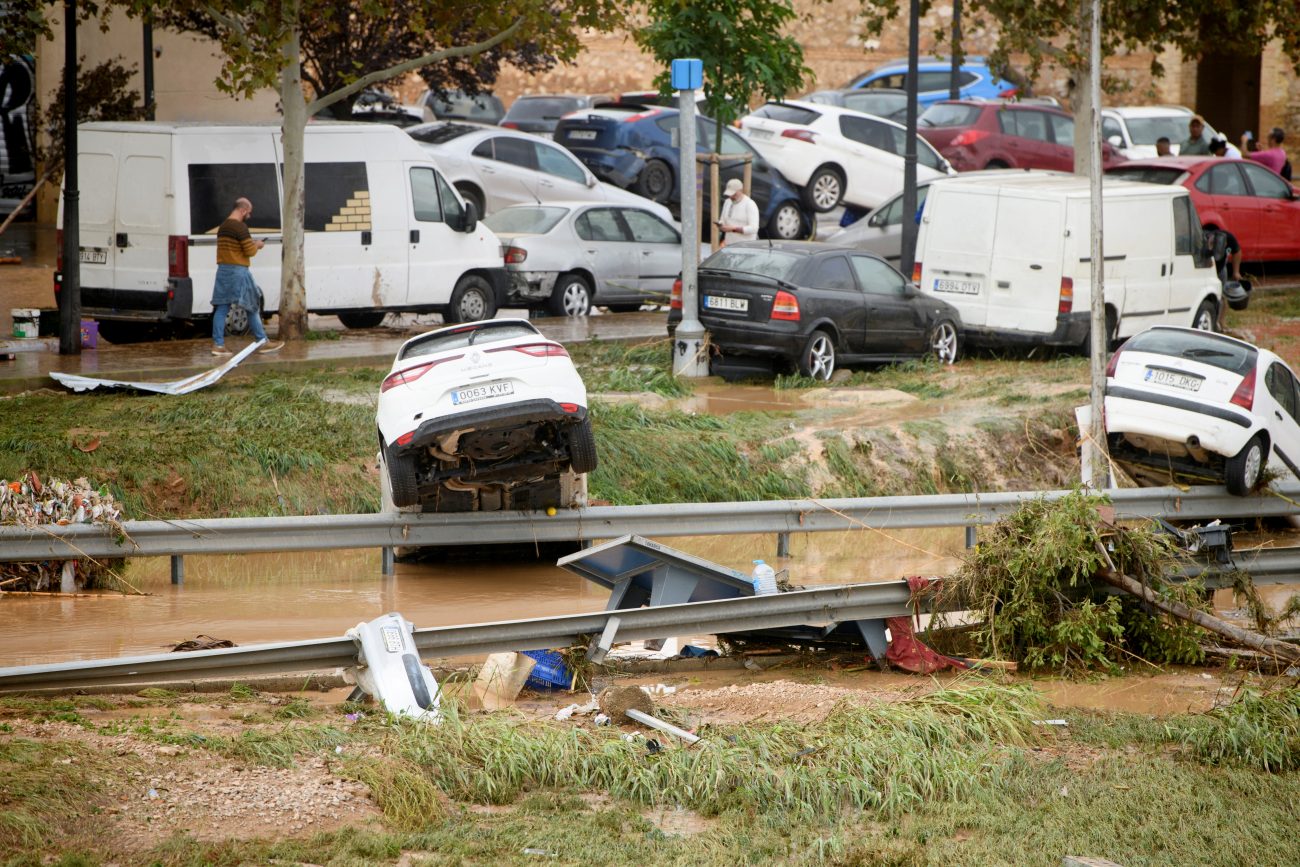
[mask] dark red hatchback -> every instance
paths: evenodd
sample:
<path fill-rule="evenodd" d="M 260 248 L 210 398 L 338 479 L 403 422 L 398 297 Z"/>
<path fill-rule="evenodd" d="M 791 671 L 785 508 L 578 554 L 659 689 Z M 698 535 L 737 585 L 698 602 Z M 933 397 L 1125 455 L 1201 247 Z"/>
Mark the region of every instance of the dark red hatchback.
<path fill-rule="evenodd" d="M 1002 100 L 950 100 L 934 104 L 920 116 L 918 130 L 959 172 L 1001 168 L 1046 169 L 1073 172 L 1074 154 L 1073 144 L 1074 124 L 1072 115 L 1051 105 L 1010 102 Z M 1123 162 L 1124 158 L 1109 143 L 1103 143 L 1103 164 L 1107 167 Z"/>

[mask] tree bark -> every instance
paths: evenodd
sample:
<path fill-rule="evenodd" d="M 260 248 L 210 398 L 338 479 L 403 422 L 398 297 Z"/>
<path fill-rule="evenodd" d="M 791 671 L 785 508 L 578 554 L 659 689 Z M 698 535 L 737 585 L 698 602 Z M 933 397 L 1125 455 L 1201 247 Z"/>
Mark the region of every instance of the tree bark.
<path fill-rule="evenodd" d="M 281 70 L 280 97 L 283 114 L 282 132 L 284 161 L 283 170 L 284 195 L 281 214 L 282 237 L 281 287 L 279 309 L 279 338 L 286 340 L 304 339 L 308 330 L 305 278 L 304 245 L 305 232 L 304 227 L 305 202 L 304 193 L 304 147 L 307 106 L 303 92 L 301 74 L 299 0 L 288 0 L 283 15 L 288 35 L 282 47 L 283 66 Z"/>
<path fill-rule="evenodd" d="M 1289 663 L 1300 663 L 1300 647 L 1234 626 L 1220 619 L 1172 600 L 1163 600 L 1152 590 L 1129 576 L 1110 568 L 1100 568 L 1097 573 L 1104 581 L 1141 599 L 1162 611 L 1216 633 L 1238 644 L 1248 647 Z"/>

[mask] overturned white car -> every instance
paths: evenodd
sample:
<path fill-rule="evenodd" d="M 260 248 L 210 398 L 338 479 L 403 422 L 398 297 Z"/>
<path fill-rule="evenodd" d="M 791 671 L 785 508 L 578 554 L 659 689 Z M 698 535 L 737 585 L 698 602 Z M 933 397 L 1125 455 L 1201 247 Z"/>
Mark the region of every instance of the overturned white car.
<path fill-rule="evenodd" d="M 525 319 L 494 319 L 447 327 L 412 338 L 402 345 L 381 387 L 377 416 L 385 499 L 395 507 L 439 511 L 535 509 L 572 504 L 579 476 L 596 468 L 597 458 L 585 387 L 563 346 L 544 337 Z"/>

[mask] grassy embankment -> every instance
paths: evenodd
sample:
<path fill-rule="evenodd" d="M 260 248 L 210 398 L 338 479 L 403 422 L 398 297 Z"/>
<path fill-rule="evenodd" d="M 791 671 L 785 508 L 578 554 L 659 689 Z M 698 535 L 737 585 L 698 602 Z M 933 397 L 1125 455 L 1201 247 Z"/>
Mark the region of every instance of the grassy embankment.
<path fill-rule="evenodd" d="M 368 710 L 355 722 L 343 716 L 353 706 L 323 711 L 299 700 L 270 705 L 244 688 L 167 715 L 147 708 L 181 708 L 181 698 L 157 689 L 122 698 L 0 699 L 0 732 L 13 731 L 19 720 L 64 722 L 68 727 L 37 737 L 0 734 L 0 857 L 12 864 L 392 864 L 405 854 L 407 864 L 531 863 L 540 849 L 551 863 L 729 865 L 739 863 L 1056 865 L 1063 854 L 1090 854 L 1131 866 L 1164 864 L 1295 864 L 1297 803 L 1300 799 L 1300 719 L 1295 688 L 1228 714 L 1149 717 L 1043 707 L 1031 688 L 970 679 L 921 697 L 890 704 L 842 704 L 819 723 L 704 727 L 702 744 L 649 754 L 643 741 L 625 742 L 616 731 L 456 711 L 437 728 L 396 721 Z M 180 832 L 141 849 L 110 809 L 122 804 L 138 824 L 150 813 L 138 791 L 144 780 L 206 763 L 283 768 L 328 755 L 328 774 L 364 783 L 383 817 L 359 827 L 277 840 L 243 839 L 233 827 L 202 843 Z M 144 767 L 133 744 L 165 744 L 174 754 L 164 766 Z M 241 720 L 242 733 L 210 728 L 222 717 Z M 1066 728 L 1034 725 L 1045 716 L 1066 718 Z"/>
<path fill-rule="evenodd" d="M 1060 482 L 1059 466 L 1072 450 L 1069 408 L 1083 399 L 1084 359 L 1064 358 L 1051 361 L 973 359 L 949 371 L 923 362 L 856 373 L 832 388 L 895 389 L 918 398 L 917 406 L 977 403 L 986 411 L 957 426 L 938 408 L 916 419 L 874 426 L 869 411 L 847 422 L 816 407 L 796 413 L 754 412 L 709 416 L 598 399 L 601 392 L 645 392 L 672 398 L 690 393 L 692 386 L 671 377 L 663 342 L 637 347 L 609 344 L 575 345 L 573 353 L 591 392 L 601 465 L 590 479 L 592 498 L 617 504 L 942 492 Z M 38 391 L 0 401 L 0 478 L 12 479 L 31 469 L 45 477 L 85 477 L 108 485 L 133 518 L 367 512 L 378 508 L 373 403 L 383 371 L 376 367 L 231 376 L 215 387 L 178 397 Z M 785 378 L 776 385 L 790 394 L 812 391 L 811 381 Z M 1038 394 L 1024 383 L 1059 385 L 1053 394 Z"/>

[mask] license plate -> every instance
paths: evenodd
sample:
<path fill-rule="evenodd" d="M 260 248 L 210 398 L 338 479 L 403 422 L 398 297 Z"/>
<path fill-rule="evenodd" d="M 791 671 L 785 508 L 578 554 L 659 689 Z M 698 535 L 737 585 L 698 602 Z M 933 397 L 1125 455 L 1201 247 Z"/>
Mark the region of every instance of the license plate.
<path fill-rule="evenodd" d="M 765 140 L 773 137 L 772 131 L 763 129 L 754 129 L 749 132 L 752 138 Z"/>
<path fill-rule="evenodd" d="M 711 309 L 728 310 L 733 311 L 744 312 L 748 312 L 748 299 L 706 295 L 704 297 L 704 307 Z"/>
<path fill-rule="evenodd" d="M 103 249 L 89 249 L 81 248 L 79 252 L 79 259 L 81 263 L 92 264 L 107 264 L 107 251 Z"/>
<path fill-rule="evenodd" d="M 934 292 L 939 293 L 945 293 L 969 295 L 978 295 L 980 288 L 980 283 L 976 281 L 941 279 L 936 278 L 934 282 Z"/>
<path fill-rule="evenodd" d="M 1198 391 L 1203 381 L 1200 377 L 1160 369 L 1148 368 L 1145 375 L 1145 380 L 1151 383 L 1189 391 Z"/>
<path fill-rule="evenodd" d="M 504 381 L 485 384 L 457 390 L 452 393 L 452 404 L 461 405 L 486 399 L 509 395 L 514 393 L 514 384 L 510 381 Z"/>
<path fill-rule="evenodd" d="M 569 138 L 575 140 L 594 140 L 597 136 L 597 132 L 593 130 L 571 130 L 568 135 Z"/>

